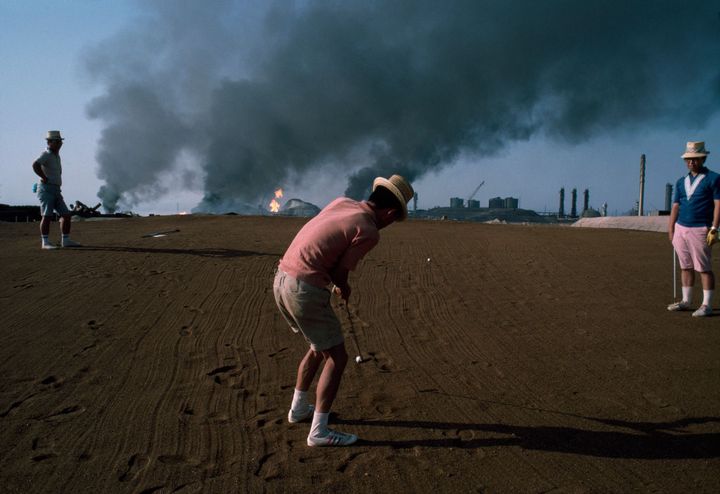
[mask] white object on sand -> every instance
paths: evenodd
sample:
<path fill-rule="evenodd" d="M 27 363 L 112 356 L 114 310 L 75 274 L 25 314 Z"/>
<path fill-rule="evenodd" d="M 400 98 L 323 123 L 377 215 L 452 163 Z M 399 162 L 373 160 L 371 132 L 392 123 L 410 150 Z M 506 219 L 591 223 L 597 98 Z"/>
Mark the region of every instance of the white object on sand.
<path fill-rule="evenodd" d="M 358 356 L 356 356 L 355 361 L 356 363 L 360 363 L 362 362 L 362 358 L 359 354 Z"/>

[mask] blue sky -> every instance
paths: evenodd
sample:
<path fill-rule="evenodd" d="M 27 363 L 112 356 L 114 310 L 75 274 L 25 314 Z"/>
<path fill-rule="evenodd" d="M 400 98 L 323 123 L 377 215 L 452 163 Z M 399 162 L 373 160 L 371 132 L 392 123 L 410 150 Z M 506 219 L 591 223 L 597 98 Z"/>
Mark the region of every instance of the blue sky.
<path fill-rule="evenodd" d="M 91 206 L 100 201 L 96 195 L 103 182 L 97 177 L 98 163 L 96 156 L 103 124 L 88 117 L 86 110 L 89 103 L 105 91 L 102 81 L 93 79 L 84 66 L 87 54 L 109 39 L 133 27 L 144 14 L 141 2 L 125 0 L 108 1 L 86 0 L 0 0 L 0 184 L 0 202 L 12 204 L 36 204 L 31 188 L 36 179 L 30 165 L 44 148 L 44 135 L 48 129 L 60 129 L 66 138 L 61 154 L 63 158 L 64 195 L 68 203 L 78 199 Z M 577 187 L 579 198 L 585 188 L 590 189 L 590 204 L 598 209 L 606 201 L 609 212 L 618 214 L 630 209 L 637 199 L 640 154 L 647 155 L 646 188 L 646 210 L 663 207 L 665 184 L 677 180 L 685 171 L 681 156 L 686 140 L 705 140 L 711 153 L 708 166 L 713 169 L 720 144 L 720 118 L 717 113 L 709 121 L 693 124 L 674 122 L 673 115 L 666 115 L 661 126 L 620 126 L 576 141 L 552 139 L 539 130 L 529 140 L 507 141 L 490 157 L 463 153 L 435 171 L 430 172 L 413 183 L 420 196 L 418 207 L 448 206 L 450 196 L 467 197 L 481 181 L 486 181 L 476 197 L 484 207 L 490 197 L 520 197 L 520 207 L 538 210 L 557 210 L 559 188 L 566 188 L 565 210 L 569 211 L 570 190 Z M 346 178 L 321 167 L 313 170 L 297 180 L 276 185 L 285 188 L 286 198 L 298 197 L 322 206 L 345 191 Z M 146 197 L 132 208 L 136 212 L 165 214 L 191 209 L 202 199 L 201 186 L 168 177 L 164 195 Z M 108 53 L 108 64 L 112 64 L 113 53 Z M 718 102 L 708 100 L 707 105 L 718 106 Z"/>

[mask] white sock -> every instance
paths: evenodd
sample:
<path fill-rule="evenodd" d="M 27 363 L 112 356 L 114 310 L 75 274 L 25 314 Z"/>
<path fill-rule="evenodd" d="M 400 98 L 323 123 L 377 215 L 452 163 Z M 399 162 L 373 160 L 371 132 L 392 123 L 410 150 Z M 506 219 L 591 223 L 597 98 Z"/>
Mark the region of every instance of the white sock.
<path fill-rule="evenodd" d="M 325 413 L 321 413 L 316 411 L 313 415 L 313 419 L 310 432 L 310 435 L 316 437 L 325 437 L 328 433 L 328 427 L 327 427 L 329 416 L 329 412 Z"/>
<path fill-rule="evenodd" d="M 692 297 L 693 287 L 691 286 L 685 287 L 687 286 L 682 286 L 682 294 L 683 296 L 682 301 L 686 303 L 690 303 L 692 299 Z"/>
<path fill-rule="evenodd" d="M 50 242 L 49 241 L 48 235 L 41 235 L 42 245 L 46 245 Z"/>
<path fill-rule="evenodd" d="M 703 305 L 706 305 L 711 308 L 711 302 L 714 291 L 715 290 L 703 290 Z"/>
<path fill-rule="evenodd" d="M 291 409 L 297 411 L 305 410 L 307 406 L 307 392 L 296 389 L 295 388 L 292 402 Z"/>

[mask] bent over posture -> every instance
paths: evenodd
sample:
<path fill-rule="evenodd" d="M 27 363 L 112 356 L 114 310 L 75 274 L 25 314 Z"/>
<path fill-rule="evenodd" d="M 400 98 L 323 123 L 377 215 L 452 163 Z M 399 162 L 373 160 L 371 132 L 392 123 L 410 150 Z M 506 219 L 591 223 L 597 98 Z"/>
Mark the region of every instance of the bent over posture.
<path fill-rule="evenodd" d="M 348 281 L 349 271 L 354 270 L 357 264 L 379 241 L 379 230 L 396 221 L 403 221 L 407 216 L 407 204 L 414 194 L 411 186 L 402 176 L 394 175 L 387 179 L 379 177 L 374 180 L 373 191 L 367 201 L 359 202 L 345 197 L 334 200 L 300 230 L 280 261 L 274 283 L 274 295 L 279 309 L 293 331 L 302 334 L 310 347 L 299 365 L 294 394 L 288 417 L 290 423 L 300 422 L 312 416 L 312 424 L 307 440 L 308 446 L 343 446 L 353 444 L 358 436 L 328 429 L 329 413 L 339 388 L 348 357 L 345 348 L 341 325 L 330 304 L 331 293 L 329 286 L 333 285 L 347 304 L 351 291 Z M 324 365 L 317 384 L 315 406 L 309 403 L 308 390 L 324 361 Z"/>

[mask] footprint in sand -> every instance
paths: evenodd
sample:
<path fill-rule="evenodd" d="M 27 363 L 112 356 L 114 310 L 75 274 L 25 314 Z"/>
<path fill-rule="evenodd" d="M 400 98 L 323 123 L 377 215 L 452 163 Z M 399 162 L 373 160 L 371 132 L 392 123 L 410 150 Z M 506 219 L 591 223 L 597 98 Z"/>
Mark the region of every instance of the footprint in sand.
<path fill-rule="evenodd" d="M 85 327 L 93 331 L 98 330 L 102 327 L 102 323 L 99 323 L 97 320 L 93 319 L 86 322 Z"/>
<path fill-rule="evenodd" d="M 55 443 L 52 439 L 45 437 L 36 437 L 32 443 L 32 449 L 35 455 L 30 459 L 35 462 L 39 462 L 58 457 L 58 455 L 54 450 Z"/>
<path fill-rule="evenodd" d="M 85 407 L 78 405 L 67 407 L 57 412 L 52 414 L 44 419 L 45 421 L 50 422 L 55 422 L 67 420 L 71 419 L 85 412 L 86 411 Z"/>
<path fill-rule="evenodd" d="M 237 365 L 227 365 L 214 369 L 206 374 L 207 376 L 212 377 L 215 383 L 221 385 L 226 383 L 228 379 L 227 373 L 237 368 Z"/>
<path fill-rule="evenodd" d="M 131 456 L 127 463 L 127 466 L 118 472 L 118 480 L 122 482 L 127 482 L 135 479 L 141 471 L 142 472 L 149 465 L 149 457 L 140 454 L 136 454 Z"/>
<path fill-rule="evenodd" d="M 41 384 L 48 386 L 52 386 L 54 388 L 58 388 L 63 385 L 64 381 L 64 380 L 53 375 L 52 375 L 45 378 L 41 381 Z"/>

